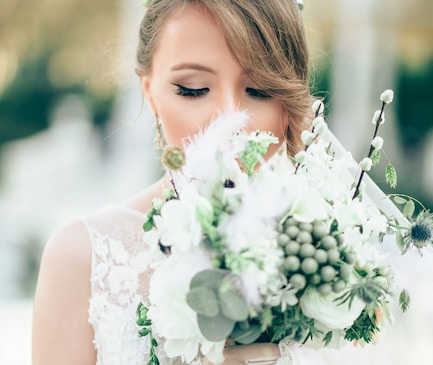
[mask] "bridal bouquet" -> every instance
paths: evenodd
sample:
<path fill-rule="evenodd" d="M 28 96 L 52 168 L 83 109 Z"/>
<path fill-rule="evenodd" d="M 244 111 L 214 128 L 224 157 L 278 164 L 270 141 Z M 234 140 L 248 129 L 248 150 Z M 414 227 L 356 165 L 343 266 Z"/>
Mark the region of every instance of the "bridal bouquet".
<path fill-rule="evenodd" d="M 137 311 L 140 336 L 149 335 L 151 343 L 150 364 L 158 364 L 155 348 L 162 338 L 167 357 L 181 357 L 187 364 L 200 355 L 215 363 L 223 362 L 223 348 L 228 338 L 239 344 L 286 341 L 317 346 L 337 345 L 350 341 L 369 343 L 379 331 L 382 317 L 391 318 L 388 305 L 393 294 L 392 273 L 386 262 L 386 253 L 381 244 L 385 236 L 391 236 L 403 253 L 413 246 L 421 248 L 433 241 L 432 216 L 422 207 L 418 210 L 413 199 L 395 194 L 394 203 L 402 205 L 402 213 L 371 181 L 365 173 L 378 161 L 383 141 L 377 132 L 384 119 L 384 106 L 392 100 L 392 90 L 381 94 L 382 109 L 373 116 L 375 131 L 367 157 L 357 164 L 332 136 L 322 116 L 323 106 L 319 101 L 312 106 L 316 116 L 312 123 L 312 130 L 303 132 L 302 139 L 306 148 L 290 160 L 283 152 L 267 160 L 263 160 L 270 145 L 279 141 L 265 130 L 247 133 L 248 115 L 242 112 L 222 116 L 188 142 L 183 149 L 166 147 L 162 156 L 170 172 L 172 187 L 163 198 L 154 200 L 144 225 L 145 239 L 153 248 L 154 260 L 148 303 L 141 303 Z M 391 186 L 396 186 L 396 173 L 391 164 L 386 169 L 386 179 Z M 408 294 L 403 290 L 399 297 L 401 308 L 405 311 L 409 304 Z"/>

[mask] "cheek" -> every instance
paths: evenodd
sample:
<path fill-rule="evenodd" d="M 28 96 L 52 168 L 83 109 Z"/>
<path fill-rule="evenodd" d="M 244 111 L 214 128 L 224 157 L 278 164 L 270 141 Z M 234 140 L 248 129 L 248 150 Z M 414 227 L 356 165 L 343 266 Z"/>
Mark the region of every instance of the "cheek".
<path fill-rule="evenodd" d="M 284 111 L 280 104 L 276 102 L 272 102 L 268 103 L 263 103 L 264 105 L 251 112 L 252 117 L 251 119 L 252 121 L 250 129 L 255 130 L 270 131 L 277 137 L 279 141 L 279 145 L 271 145 L 270 150 L 275 152 L 281 144 L 285 141 L 286 137 L 286 129 L 288 124 L 288 120 L 287 115 Z"/>
<path fill-rule="evenodd" d="M 208 122 L 212 117 L 203 105 L 198 105 L 190 100 L 183 100 L 177 95 L 170 93 L 164 93 L 164 95 L 154 99 L 163 101 L 156 105 L 157 112 L 162 124 L 163 129 L 168 143 L 174 145 L 180 146 L 185 138 L 192 136 L 205 127 Z"/>

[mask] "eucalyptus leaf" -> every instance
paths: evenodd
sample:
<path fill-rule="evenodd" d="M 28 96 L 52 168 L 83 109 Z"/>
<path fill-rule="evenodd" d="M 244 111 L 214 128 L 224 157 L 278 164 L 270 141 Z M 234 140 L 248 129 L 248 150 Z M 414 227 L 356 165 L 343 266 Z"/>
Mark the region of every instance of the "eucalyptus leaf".
<path fill-rule="evenodd" d="M 404 198 L 400 196 L 394 196 L 393 199 L 395 203 L 403 205 L 404 204 L 406 204 L 407 200 Z"/>
<path fill-rule="evenodd" d="M 221 291 L 223 290 L 218 291 L 218 296 L 220 301 L 221 309 L 222 313 L 227 317 L 235 321 L 243 321 L 247 319 L 249 314 L 248 307 L 245 301 L 241 296 L 236 290 L 237 289 L 231 288 L 233 289 Z"/>
<path fill-rule="evenodd" d="M 260 324 L 256 323 L 252 324 L 248 324 L 245 320 L 245 322 L 237 323 L 236 324 L 230 336 L 235 341 L 241 344 L 248 344 L 252 343 L 258 339 L 262 332 Z M 249 326 L 244 326 L 246 322 Z"/>
<path fill-rule="evenodd" d="M 410 219 L 413 215 L 415 211 L 415 205 L 413 201 L 412 200 L 408 200 L 404 206 L 403 210 L 403 214 L 406 218 Z"/>
<path fill-rule="evenodd" d="M 218 289 L 221 283 L 226 276 L 227 275 L 227 271 L 216 269 L 212 270 L 208 269 L 210 270 L 205 270 L 198 273 L 193 277 L 190 284 L 190 288 L 202 286 L 213 289 Z"/>
<path fill-rule="evenodd" d="M 192 309 L 199 314 L 209 317 L 215 317 L 219 312 L 218 298 L 213 290 L 203 286 L 195 287 L 189 290 L 186 298 L 187 302 Z"/>
<path fill-rule="evenodd" d="M 197 319 L 200 330 L 204 337 L 210 341 L 216 342 L 225 340 L 229 336 L 233 329 L 236 321 L 231 320 L 220 313 L 216 316 L 212 317 L 208 317 L 198 314 Z"/>

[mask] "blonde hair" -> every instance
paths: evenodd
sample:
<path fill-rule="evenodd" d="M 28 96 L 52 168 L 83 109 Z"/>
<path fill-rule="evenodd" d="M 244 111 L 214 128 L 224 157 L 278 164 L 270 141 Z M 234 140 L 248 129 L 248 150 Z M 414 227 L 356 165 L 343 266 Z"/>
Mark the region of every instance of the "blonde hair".
<path fill-rule="evenodd" d="M 274 98 L 280 101 L 288 117 L 286 132 L 287 150 L 289 154 L 294 154 L 301 148 L 300 133 L 307 126 L 306 122 L 310 116 L 311 97 L 309 92 L 308 53 L 302 20 L 296 0 L 152 0 L 141 23 L 137 59 L 140 72 L 146 75 L 152 68 L 152 57 L 157 46 L 160 32 L 168 16 L 180 8 L 188 4 L 201 4 L 209 11 L 222 26 L 229 47 L 233 55 L 240 65 L 248 74 L 249 78 Z"/>

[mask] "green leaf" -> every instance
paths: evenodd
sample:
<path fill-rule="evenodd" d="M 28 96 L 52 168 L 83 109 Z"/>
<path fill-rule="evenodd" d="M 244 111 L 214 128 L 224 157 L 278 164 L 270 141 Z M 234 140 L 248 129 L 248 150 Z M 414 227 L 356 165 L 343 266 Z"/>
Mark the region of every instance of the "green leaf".
<path fill-rule="evenodd" d="M 407 251 L 409 247 L 409 246 L 405 241 L 403 236 L 400 230 L 397 230 L 396 235 L 396 243 L 402 254 L 405 254 Z"/>
<path fill-rule="evenodd" d="M 404 198 L 400 196 L 394 196 L 393 198 L 394 202 L 401 205 L 406 204 L 407 200 Z"/>
<path fill-rule="evenodd" d="M 392 164 L 388 163 L 387 167 L 386 165 L 385 177 L 387 184 L 389 184 L 391 188 L 395 188 L 397 185 L 397 173 L 395 168 Z"/>
<path fill-rule="evenodd" d="M 406 218 L 410 219 L 413 215 L 415 211 L 415 205 L 413 201 L 412 200 L 408 200 L 404 206 L 403 210 L 403 214 Z"/>
<path fill-rule="evenodd" d="M 400 307 L 403 312 L 405 312 L 408 310 L 410 303 L 410 298 L 409 294 L 406 289 L 403 289 L 400 294 L 399 297 L 399 301 Z"/>
<path fill-rule="evenodd" d="M 208 317 L 198 314 L 197 317 L 198 323 L 200 330 L 204 337 L 210 341 L 215 342 L 225 340 L 229 336 L 233 329 L 236 321 L 231 320 L 220 313 L 214 317 Z"/>
<path fill-rule="evenodd" d="M 370 158 L 372 162 L 373 166 L 377 166 L 380 161 L 381 153 L 380 155 L 380 150 L 375 150 L 370 157 Z"/>
<path fill-rule="evenodd" d="M 224 315 L 234 321 L 243 321 L 247 319 L 249 312 L 248 307 L 245 301 L 237 291 L 233 288 L 228 290 L 220 290 L 218 294 L 220 300 L 221 310 Z"/>
<path fill-rule="evenodd" d="M 193 277 L 190 284 L 190 288 L 202 286 L 213 289 L 218 289 L 220 286 L 223 280 L 227 275 L 227 271 L 218 269 L 208 269 L 210 270 L 205 270 L 198 273 Z"/>
<path fill-rule="evenodd" d="M 208 288 L 204 286 L 200 286 L 191 288 L 189 291 L 186 298 L 187 302 L 191 308 L 199 314 L 209 317 L 215 317 L 219 312 L 219 308 L 218 299 L 214 290 Z"/>
<path fill-rule="evenodd" d="M 330 343 L 332 339 L 333 333 L 332 331 L 328 331 L 323 338 L 323 342 L 325 346 L 328 346 Z"/>
<path fill-rule="evenodd" d="M 260 324 L 256 323 L 249 323 L 245 321 L 241 323 L 236 323 L 234 328 L 230 335 L 232 339 L 241 344 L 248 344 L 252 343 L 258 339 L 262 333 Z M 245 327 L 245 323 L 247 324 Z"/>
<path fill-rule="evenodd" d="M 144 224 L 143 225 L 143 229 L 146 233 L 147 232 L 153 229 L 154 225 L 153 219 L 153 215 L 152 217 L 148 218 Z"/>

